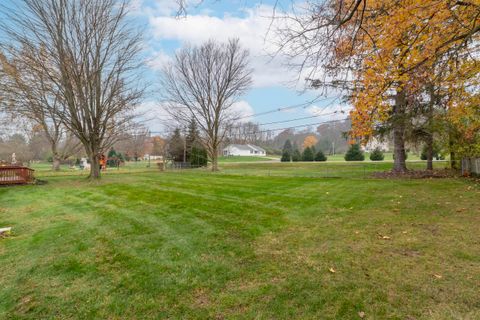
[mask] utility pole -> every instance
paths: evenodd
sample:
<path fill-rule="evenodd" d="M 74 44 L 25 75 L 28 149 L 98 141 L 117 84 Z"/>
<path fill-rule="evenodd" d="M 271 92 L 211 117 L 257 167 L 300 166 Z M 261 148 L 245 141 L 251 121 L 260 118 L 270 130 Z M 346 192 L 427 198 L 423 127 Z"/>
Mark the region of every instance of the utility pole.
<path fill-rule="evenodd" d="M 335 155 L 335 141 L 332 141 L 333 155 Z"/>
<path fill-rule="evenodd" d="M 183 162 L 185 165 L 186 161 L 186 146 L 187 148 L 186 143 L 186 126 L 184 126 L 184 143 Z"/>
<path fill-rule="evenodd" d="M 150 160 L 151 154 L 153 150 L 153 146 L 152 148 L 152 151 L 149 151 L 148 158 L 148 163 L 147 167 L 150 168 L 151 164 Z M 148 134 L 149 142 L 152 142 L 151 132 L 149 130 Z"/>

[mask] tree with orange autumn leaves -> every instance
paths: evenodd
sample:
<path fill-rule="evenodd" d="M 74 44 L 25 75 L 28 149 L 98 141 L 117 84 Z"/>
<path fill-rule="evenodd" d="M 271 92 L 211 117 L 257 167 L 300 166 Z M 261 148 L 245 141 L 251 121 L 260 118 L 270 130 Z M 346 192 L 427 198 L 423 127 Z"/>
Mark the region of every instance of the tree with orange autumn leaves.
<path fill-rule="evenodd" d="M 318 140 L 314 135 L 309 135 L 304 139 L 303 143 L 303 147 L 304 149 L 306 148 L 315 146 L 317 144 Z"/>
<path fill-rule="evenodd" d="M 478 51 L 480 28 L 480 0 L 463 1 L 443 0 L 379 0 L 375 1 L 357 0 L 330 0 L 309 3 L 295 17 L 287 16 L 288 27 L 281 29 L 281 48 L 292 57 L 304 59 L 298 65 L 305 71 L 312 86 L 326 88 L 332 86 L 345 90 L 354 108 L 351 114 L 352 125 L 351 138 L 365 142 L 380 131 L 388 131 L 393 135 L 395 160 L 394 171 L 406 171 L 405 156 L 405 141 L 421 121 L 427 142 L 431 143 L 433 135 L 448 136 L 451 150 L 459 153 L 478 152 L 478 76 L 479 72 Z M 434 125 L 434 121 L 444 123 L 443 129 L 438 125 Z"/>
<path fill-rule="evenodd" d="M 442 122 L 459 120 L 473 109 L 472 99 L 475 95 L 473 88 L 477 87 L 479 64 L 470 54 L 475 50 L 474 35 L 469 42 L 464 42 L 464 38 L 448 42 L 444 39 L 455 39 L 459 31 L 470 24 L 476 25 L 480 20 L 472 18 L 470 7 L 465 5 L 453 7 L 449 6 L 447 1 L 425 1 L 421 4 L 416 1 L 405 1 L 400 3 L 391 1 L 378 1 L 380 7 L 373 10 L 381 13 L 385 8 L 380 4 L 391 2 L 392 6 L 388 6 L 388 14 L 375 16 L 371 21 L 364 24 L 365 32 L 368 39 L 364 39 L 360 51 L 370 53 L 362 59 L 361 66 L 355 74 L 354 87 L 351 100 L 354 108 L 351 114 L 352 120 L 352 136 L 364 140 L 375 134 L 375 127 L 384 124 L 390 125 L 394 141 L 395 160 L 394 169 L 398 171 L 405 171 L 405 138 L 412 122 L 418 122 L 419 115 L 417 111 L 422 104 L 430 107 L 420 116 L 427 117 L 431 128 L 434 118 L 443 115 Z M 427 141 L 432 149 L 433 132 L 429 133 Z M 432 169 L 431 156 L 428 169 Z M 457 23 L 449 23 L 456 17 Z M 467 131 L 472 131 L 475 127 L 469 127 Z M 435 114 L 434 109 L 443 111 Z M 462 42 L 462 46 L 458 47 L 458 42 Z"/>

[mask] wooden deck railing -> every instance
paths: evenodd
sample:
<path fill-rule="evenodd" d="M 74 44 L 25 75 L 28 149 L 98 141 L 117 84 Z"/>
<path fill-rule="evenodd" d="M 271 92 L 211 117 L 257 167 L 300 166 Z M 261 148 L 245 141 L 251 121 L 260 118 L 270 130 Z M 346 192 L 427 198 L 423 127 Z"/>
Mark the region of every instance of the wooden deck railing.
<path fill-rule="evenodd" d="M 25 184 L 34 182 L 34 170 L 26 167 L 16 166 L 0 166 L 0 185 L 21 184 Z"/>

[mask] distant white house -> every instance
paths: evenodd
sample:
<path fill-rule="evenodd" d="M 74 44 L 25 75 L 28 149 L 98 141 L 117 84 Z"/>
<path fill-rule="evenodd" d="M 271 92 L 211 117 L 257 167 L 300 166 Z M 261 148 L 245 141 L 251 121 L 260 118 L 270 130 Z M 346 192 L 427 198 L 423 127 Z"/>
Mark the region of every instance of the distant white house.
<path fill-rule="evenodd" d="M 362 146 L 363 151 L 368 152 L 370 152 L 377 148 L 381 149 L 380 150 L 385 152 L 389 150 L 389 144 L 387 140 L 380 140 L 376 138 L 373 138 L 372 140 L 371 138 L 365 146 Z"/>
<path fill-rule="evenodd" d="M 163 160 L 163 156 L 157 155 L 153 155 L 145 154 L 143 158 L 145 161 L 152 160 Z"/>
<path fill-rule="evenodd" d="M 223 149 L 223 155 L 226 156 L 266 156 L 266 151 L 262 148 L 254 145 L 248 144 L 243 145 L 239 144 L 232 144 L 227 146 L 227 147 Z"/>

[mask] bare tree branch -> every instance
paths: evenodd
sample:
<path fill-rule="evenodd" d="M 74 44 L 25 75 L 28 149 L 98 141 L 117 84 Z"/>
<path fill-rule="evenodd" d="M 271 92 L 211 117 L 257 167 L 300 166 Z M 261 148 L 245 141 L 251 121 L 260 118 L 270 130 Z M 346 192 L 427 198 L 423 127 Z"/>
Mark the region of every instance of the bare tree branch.
<path fill-rule="evenodd" d="M 52 86 L 52 92 L 56 93 L 55 99 L 59 101 L 53 109 L 51 104 L 47 106 L 82 143 L 92 164 L 90 178 L 99 178 L 100 174 L 98 163 L 100 155 L 116 141 L 118 130 L 124 130 L 133 117 L 133 112 L 144 91 L 138 76 L 138 71 L 141 66 L 139 55 L 141 48 L 141 34 L 129 25 L 126 18 L 127 10 L 127 1 L 105 0 L 54 0 L 50 1 L 36 0 L 19 0 L 19 6 L 17 10 L 3 12 L 8 19 L 0 23 L 0 27 L 9 38 L 10 45 L 4 50 L 17 61 L 21 61 L 37 74 L 41 74 Z"/>
<path fill-rule="evenodd" d="M 226 43 L 218 43 L 214 41 L 210 41 L 198 47 L 187 46 L 178 52 L 175 57 L 174 62 L 164 69 L 162 81 L 163 97 L 167 110 L 177 121 L 186 126 L 192 118 L 196 121 L 202 133 L 203 141 L 212 161 L 212 170 L 217 170 L 217 160 L 219 146 L 223 140 L 229 126 L 235 118 L 232 108 L 238 97 L 246 91 L 251 84 L 251 71 L 248 66 L 248 51 L 241 48 L 240 44 L 238 39 L 233 39 Z"/>

